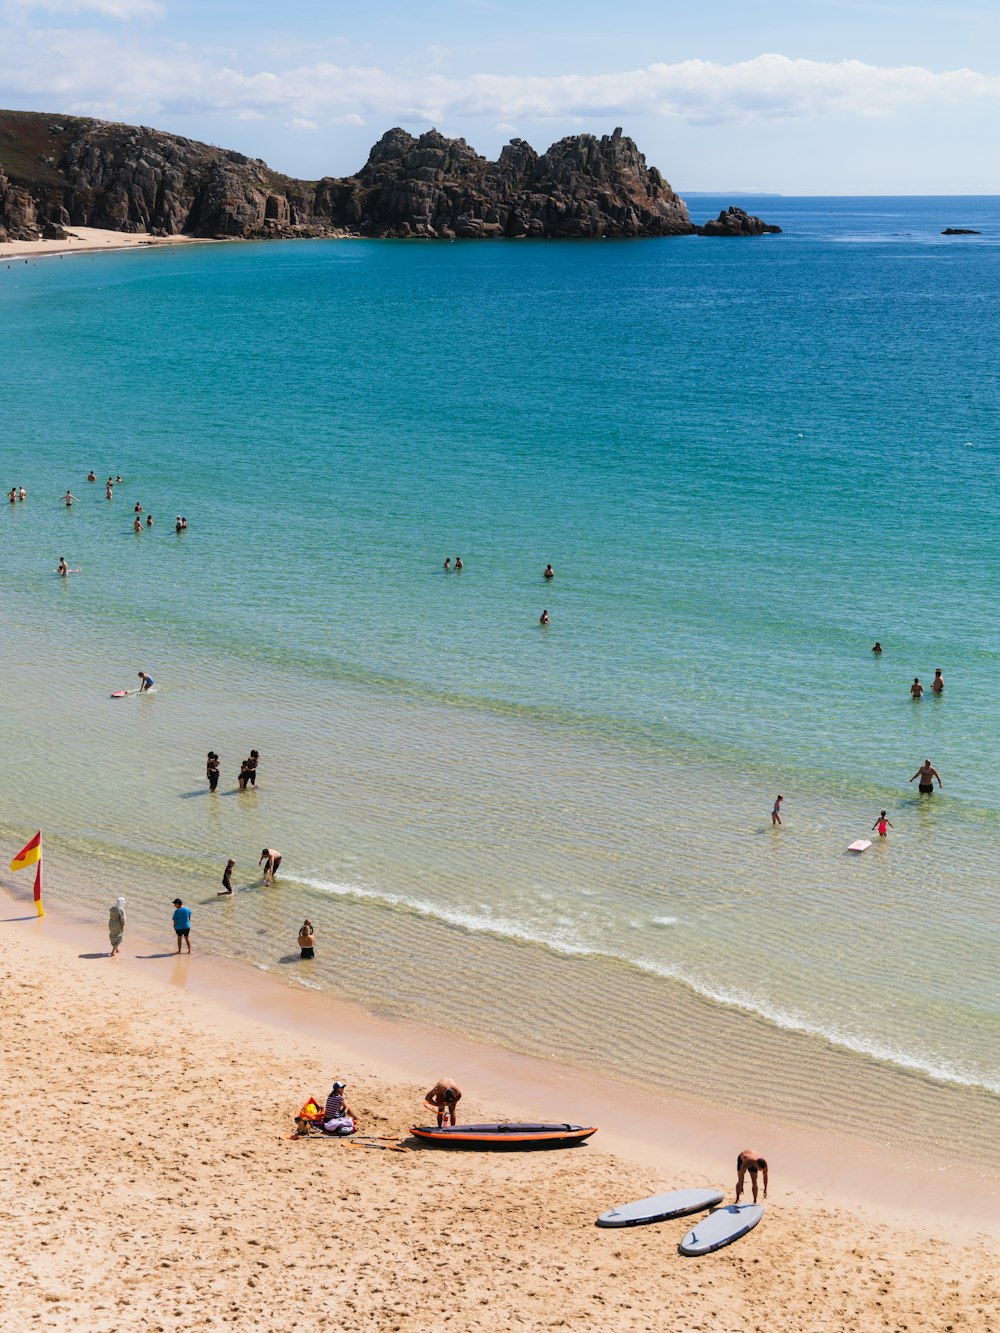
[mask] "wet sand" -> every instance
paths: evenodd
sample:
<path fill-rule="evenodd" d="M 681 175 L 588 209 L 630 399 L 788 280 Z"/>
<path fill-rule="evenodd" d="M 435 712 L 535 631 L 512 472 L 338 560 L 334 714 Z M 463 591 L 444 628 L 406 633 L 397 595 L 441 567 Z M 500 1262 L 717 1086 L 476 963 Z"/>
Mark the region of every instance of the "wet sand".
<path fill-rule="evenodd" d="M 105 931 L 49 917 L 40 922 L 20 897 L 4 901 L 0 991 L 7 1055 L 2 1090 L 6 1123 L 16 1128 L 7 1158 L 0 1296 L 11 1326 L 102 1329 L 306 1328 L 325 1318 L 347 1327 L 412 1330 L 445 1325 L 458 1329 L 571 1328 L 742 1330 L 988 1329 L 1000 1320 L 998 1186 L 831 1139 L 670 1100 L 427 1030 L 407 1029 L 215 959 L 174 955 L 170 935 L 154 944 L 128 928 L 121 957 L 110 960 Z M 422 1093 L 442 1073 L 464 1087 L 463 1118 L 572 1118 L 602 1126 L 587 1146 L 561 1152 L 494 1155 L 367 1149 L 332 1140 L 288 1141 L 294 1114 L 309 1092 L 325 1095 L 334 1076 L 343 1077 L 363 1132 L 405 1139 L 409 1124 L 423 1122 Z M 745 1139 L 769 1154 L 773 1184 L 766 1217 L 753 1234 L 713 1257 L 685 1260 L 675 1251 L 686 1221 L 612 1232 L 595 1229 L 593 1218 L 611 1205 L 682 1184 L 733 1188 L 733 1162 Z"/>

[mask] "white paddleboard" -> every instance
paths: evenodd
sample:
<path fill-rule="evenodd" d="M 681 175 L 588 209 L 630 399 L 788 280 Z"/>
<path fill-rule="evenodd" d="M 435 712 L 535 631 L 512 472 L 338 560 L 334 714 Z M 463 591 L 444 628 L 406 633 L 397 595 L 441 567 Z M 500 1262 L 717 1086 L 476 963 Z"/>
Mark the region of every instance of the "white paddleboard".
<path fill-rule="evenodd" d="M 647 1224 L 669 1219 L 712 1208 L 723 1201 L 724 1195 L 722 1191 L 707 1189 L 688 1188 L 661 1194 L 614 1208 L 600 1215 L 596 1220 L 597 1227 L 623 1227 Z"/>
<path fill-rule="evenodd" d="M 680 1253 L 687 1255 L 700 1255 L 712 1252 L 731 1243 L 755 1227 L 763 1216 L 766 1209 L 761 1205 L 751 1203 L 730 1205 L 712 1212 L 684 1236 L 679 1246 Z"/>
<path fill-rule="evenodd" d="M 865 839 L 861 839 L 854 842 L 848 846 L 848 850 L 852 852 L 859 853 L 863 852 L 869 848 L 872 845 L 870 840 Z"/>

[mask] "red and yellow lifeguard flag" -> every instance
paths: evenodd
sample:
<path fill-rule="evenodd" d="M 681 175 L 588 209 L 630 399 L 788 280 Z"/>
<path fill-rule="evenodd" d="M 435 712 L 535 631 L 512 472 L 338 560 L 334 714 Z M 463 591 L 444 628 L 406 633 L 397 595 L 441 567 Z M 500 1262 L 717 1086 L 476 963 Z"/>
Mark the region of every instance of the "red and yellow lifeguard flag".
<path fill-rule="evenodd" d="M 10 863 L 11 871 L 15 872 L 33 864 L 37 864 L 37 868 L 34 886 L 34 898 L 38 916 L 43 918 L 44 912 L 41 900 L 42 884 L 42 835 L 40 830 L 25 846 Z"/>

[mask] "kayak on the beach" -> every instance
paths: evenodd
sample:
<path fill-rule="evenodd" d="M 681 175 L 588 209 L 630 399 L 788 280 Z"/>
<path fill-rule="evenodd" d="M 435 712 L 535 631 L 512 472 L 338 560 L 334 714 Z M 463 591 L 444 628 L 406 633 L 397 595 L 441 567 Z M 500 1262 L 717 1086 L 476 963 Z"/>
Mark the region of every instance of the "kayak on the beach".
<path fill-rule="evenodd" d="M 724 1193 L 718 1190 L 690 1188 L 664 1193 L 614 1208 L 600 1215 L 596 1220 L 596 1226 L 604 1228 L 610 1228 L 642 1225 L 670 1219 L 713 1208 L 724 1200 Z"/>
<path fill-rule="evenodd" d="M 581 1142 L 596 1132 L 596 1127 L 585 1127 L 571 1124 L 500 1123 L 496 1124 L 476 1124 L 411 1127 L 411 1133 L 423 1141 L 438 1146 L 454 1148 L 507 1148 L 560 1147 Z"/>

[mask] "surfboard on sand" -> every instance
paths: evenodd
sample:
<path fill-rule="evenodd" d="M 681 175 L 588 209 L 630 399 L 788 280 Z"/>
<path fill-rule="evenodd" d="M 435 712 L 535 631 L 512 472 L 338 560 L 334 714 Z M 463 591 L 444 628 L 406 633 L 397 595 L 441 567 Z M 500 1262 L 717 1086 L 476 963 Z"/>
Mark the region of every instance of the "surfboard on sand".
<path fill-rule="evenodd" d="M 724 1195 L 720 1190 L 690 1188 L 668 1192 L 616 1207 L 600 1215 L 596 1220 L 596 1226 L 605 1228 L 635 1226 L 658 1222 L 712 1208 L 722 1202 Z"/>
<path fill-rule="evenodd" d="M 859 853 L 864 852 L 872 845 L 870 840 L 866 839 L 859 839 L 849 845 L 848 850 L 852 852 Z"/>
<path fill-rule="evenodd" d="M 764 1214 L 765 1208 L 761 1205 L 751 1203 L 730 1205 L 716 1210 L 694 1226 L 680 1242 L 679 1249 L 682 1254 L 694 1256 L 706 1254 L 728 1245 L 745 1234 L 758 1224 Z"/>

